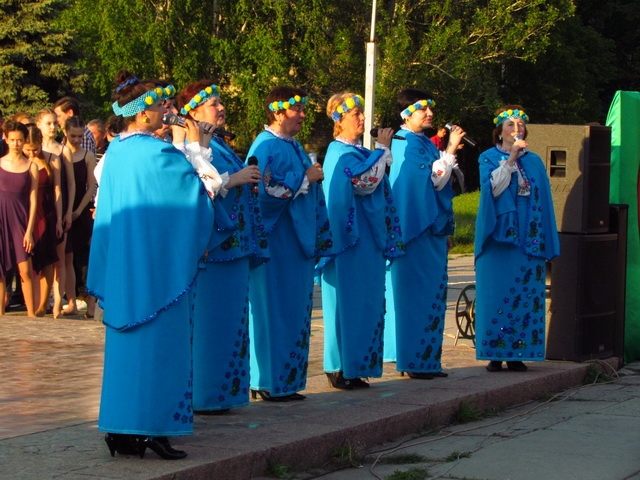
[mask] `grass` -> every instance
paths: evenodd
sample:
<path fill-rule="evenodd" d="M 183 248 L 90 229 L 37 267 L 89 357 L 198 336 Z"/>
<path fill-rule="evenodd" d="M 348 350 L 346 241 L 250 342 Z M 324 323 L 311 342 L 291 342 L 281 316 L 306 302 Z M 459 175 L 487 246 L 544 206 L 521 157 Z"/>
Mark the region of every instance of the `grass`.
<path fill-rule="evenodd" d="M 385 480 L 422 480 L 426 479 L 429 475 L 427 469 L 413 468 L 405 471 L 401 471 L 397 470 L 391 475 L 385 478 Z"/>
<path fill-rule="evenodd" d="M 452 423 L 457 424 L 463 424 L 472 422 L 483 419 L 485 416 L 483 413 L 475 409 L 472 405 L 464 401 L 460 403 L 460 404 L 456 412 L 453 414 Z"/>
<path fill-rule="evenodd" d="M 453 236 L 453 247 L 449 253 L 452 254 L 472 254 L 475 234 L 475 224 L 478 208 L 480 196 L 479 190 L 474 192 L 466 193 L 454 197 L 453 202 L 453 206 L 455 221 L 455 232 Z"/>
<path fill-rule="evenodd" d="M 289 472 L 288 468 L 283 464 L 278 462 L 274 463 L 268 462 L 267 468 L 265 472 L 265 476 L 270 478 L 283 479 L 289 479 L 293 478 L 293 474 Z"/>
<path fill-rule="evenodd" d="M 409 453 L 410 454 L 399 454 L 382 458 L 379 463 L 400 465 L 405 464 L 409 464 L 422 463 L 428 460 L 422 455 Z"/>

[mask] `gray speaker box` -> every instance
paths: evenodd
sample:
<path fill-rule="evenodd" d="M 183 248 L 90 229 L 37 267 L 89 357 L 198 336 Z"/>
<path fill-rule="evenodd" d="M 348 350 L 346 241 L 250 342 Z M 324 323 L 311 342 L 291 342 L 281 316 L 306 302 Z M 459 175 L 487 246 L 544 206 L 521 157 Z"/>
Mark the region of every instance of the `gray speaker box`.
<path fill-rule="evenodd" d="M 529 149 L 540 156 L 545 163 L 550 180 L 553 198 L 555 215 L 559 232 L 584 234 L 605 233 L 609 231 L 609 196 L 610 174 L 611 128 L 597 125 L 555 125 L 527 124 Z"/>

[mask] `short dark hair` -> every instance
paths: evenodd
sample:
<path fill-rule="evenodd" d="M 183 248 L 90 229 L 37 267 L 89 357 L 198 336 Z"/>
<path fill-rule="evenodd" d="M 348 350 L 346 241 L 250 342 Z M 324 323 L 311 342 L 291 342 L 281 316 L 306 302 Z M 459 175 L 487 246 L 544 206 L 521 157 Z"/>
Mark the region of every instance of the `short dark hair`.
<path fill-rule="evenodd" d="M 72 97 L 66 96 L 56 101 L 53 107 L 54 110 L 59 107 L 60 107 L 62 111 L 66 113 L 73 109 L 74 115 L 79 115 L 80 113 L 79 103 L 76 99 Z"/>

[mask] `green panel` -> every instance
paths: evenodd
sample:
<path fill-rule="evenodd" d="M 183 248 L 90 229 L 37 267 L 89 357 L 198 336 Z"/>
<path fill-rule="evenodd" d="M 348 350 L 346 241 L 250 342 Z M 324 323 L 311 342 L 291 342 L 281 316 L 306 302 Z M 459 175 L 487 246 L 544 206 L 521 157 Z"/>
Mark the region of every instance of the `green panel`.
<path fill-rule="evenodd" d="M 638 226 L 638 179 L 640 160 L 640 92 L 617 91 L 610 107 L 606 124 L 612 128 L 610 203 L 616 204 L 629 204 L 629 221 L 627 251 L 627 271 L 625 325 L 625 363 L 640 359 L 640 242 Z"/>

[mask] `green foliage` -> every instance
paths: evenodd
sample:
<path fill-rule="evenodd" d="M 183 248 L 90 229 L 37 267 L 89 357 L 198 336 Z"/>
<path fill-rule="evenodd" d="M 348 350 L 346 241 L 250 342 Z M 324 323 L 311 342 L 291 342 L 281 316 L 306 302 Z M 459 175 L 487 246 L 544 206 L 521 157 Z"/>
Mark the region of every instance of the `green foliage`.
<path fill-rule="evenodd" d="M 452 423 L 458 424 L 462 424 L 476 421 L 481 419 L 484 417 L 483 413 L 475 409 L 472 405 L 467 402 L 462 401 L 454 414 L 452 419 Z"/>
<path fill-rule="evenodd" d="M 382 458 L 379 463 L 400 465 L 405 464 L 409 464 L 422 463 L 428 461 L 423 455 L 417 454 L 413 454 L 409 453 L 407 454 L 400 454 L 388 456 Z"/>
<path fill-rule="evenodd" d="M 72 85 L 80 92 L 85 78 L 76 74 L 71 64 L 73 59 L 68 51 L 72 38 L 69 33 L 55 28 L 53 24 L 60 11 L 66 8 L 66 2 L 62 0 L 0 0 L 0 87 L 0 107 L 6 115 L 22 110 L 33 114 L 59 95 L 66 85 Z"/>
<path fill-rule="evenodd" d="M 412 468 L 405 471 L 396 470 L 393 474 L 385 478 L 385 480 L 423 480 L 429 477 L 428 471 L 426 469 L 418 468 Z"/>
<path fill-rule="evenodd" d="M 478 208 L 480 196 L 480 192 L 476 191 L 455 196 L 453 200 L 453 208 L 456 225 L 453 237 L 453 247 L 449 253 L 454 254 L 472 254 L 474 250 L 475 224 Z"/>

